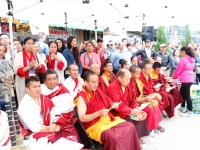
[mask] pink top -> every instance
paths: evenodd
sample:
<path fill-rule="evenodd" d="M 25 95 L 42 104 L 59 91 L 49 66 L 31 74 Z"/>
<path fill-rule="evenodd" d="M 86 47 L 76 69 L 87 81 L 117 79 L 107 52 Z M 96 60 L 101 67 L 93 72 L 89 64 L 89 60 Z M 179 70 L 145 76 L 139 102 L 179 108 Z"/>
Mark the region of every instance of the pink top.
<path fill-rule="evenodd" d="M 181 83 L 193 83 L 194 81 L 194 72 L 193 72 L 195 65 L 195 60 L 194 58 L 189 56 L 184 56 L 186 57 L 182 57 L 179 62 L 174 75 L 173 77 L 174 79 L 178 79 L 179 76 L 179 78 Z"/>
<path fill-rule="evenodd" d="M 86 52 L 82 54 L 81 55 L 80 59 L 83 67 L 89 67 L 94 63 L 95 63 L 101 66 L 101 64 L 100 60 L 99 55 L 93 52 L 92 54 L 93 54 L 91 58 L 88 56 L 87 52 Z"/>

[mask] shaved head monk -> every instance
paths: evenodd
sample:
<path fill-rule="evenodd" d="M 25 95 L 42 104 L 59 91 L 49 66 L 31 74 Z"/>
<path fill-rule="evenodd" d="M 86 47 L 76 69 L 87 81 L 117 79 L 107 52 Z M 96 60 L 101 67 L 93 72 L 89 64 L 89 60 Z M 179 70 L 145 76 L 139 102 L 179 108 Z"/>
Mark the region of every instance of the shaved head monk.
<path fill-rule="evenodd" d="M 121 102 L 118 109 L 112 111 L 115 116 L 118 116 L 132 123 L 133 123 L 136 128 L 138 135 L 139 138 L 149 135 L 149 133 L 146 121 L 146 113 L 142 111 L 138 108 L 138 105 L 135 98 L 133 98 L 133 94 L 131 90 L 128 85 L 129 85 L 131 77 L 131 74 L 129 70 L 125 69 L 121 69 L 118 73 L 117 76 L 117 80 L 116 80 L 107 87 L 106 94 L 115 102 Z M 130 115 L 134 115 L 134 116 L 139 118 L 142 117 L 140 121 L 138 121 L 130 119 Z"/>
<path fill-rule="evenodd" d="M 100 89 L 104 92 L 105 92 L 107 87 L 105 83 L 101 77 L 100 74 L 100 65 L 94 63 L 94 65 L 93 63 L 90 67 L 90 70 L 94 72 L 98 77 L 99 81 L 98 88 Z"/>
<path fill-rule="evenodd" d="M 78 93 L 78 96 L 74 103 L 77 103 L 77 107 L 80 120 L 85 128 L 87 133 L 89 134 L 89 137 L 103 144 L 104 150 L 119 150 L 123 149 L 130 150 L 140 150 L 140 147 L 138 137 L 135 129 L 133 125 L 133 124 L 130 123 L 118 117 L 114 117 L 110 112 L 111 109 L 116 109 L 119 107 L 119 103 L 112 103 L 112 100 L 101 90 L 97 88 L 98 84 L 98 77 L 95 73 L 91 71 L 87 71 L 84 75 L 84 78 L 85 86 L 82 91 Z"/>

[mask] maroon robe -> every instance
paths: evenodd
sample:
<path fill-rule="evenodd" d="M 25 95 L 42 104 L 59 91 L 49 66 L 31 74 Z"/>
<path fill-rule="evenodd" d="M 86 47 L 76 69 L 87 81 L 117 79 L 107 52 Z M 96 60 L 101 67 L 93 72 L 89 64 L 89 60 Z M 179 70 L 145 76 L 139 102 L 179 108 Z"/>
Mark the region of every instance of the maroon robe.
<path fill-rule="evenodd" d="M 99 81 L 98 88 L 101 89 L 105 94 L 107 87 L 105 83 L 101 77 L 102 76 L 98 76 Z"/>
<path fill-rule="evenodd" d="M 104 150 L 120 150 L 124 149 L 129 150 L 140 150 L 139 140 L 137 134 L 133 125 L 128 122 L 123 122 L 101 133 L 101 140 L 103 144 Z M 101 90 L 97 88 L 97 90 L 93 92 L 89 91 L 86 87 L 84 89 L 77 94 L 82 97 L 87 105 L 87 109 L 86 114 L 91 114 L 105 108 L 109 108 L 112 102 L 112 100 Z M 99 121 L 100 117 L 98 117 L 93 120 L 89 122 L 83 122 L 83 124 L 85 128 L 86 129 L 93 125 L 94 124 Z M 110 112 L 109 115 L 112 119 L 114 119 L 113 115 Z"/>
<path fill-rule="evenodd" d="M 149 131 L 157 129 L 159 123 L 162 119 L 161 113 L 159 108 L 158 106 L 156 107 L 151 107 L 153 108 L 146 107 L 142 110 L 145 111 L 147 114 L 147 120 L 146 118 L 147 122 Z M 131 79 L 129 86 L 130 87 L 135 98 L 135 99 L 139 97 L 142 93 L 141 92 L 143 91 L 140 91 L 138 86 L 135 80 L 133 79 Z"/>
<path fill-rule="evenodd" d="M 145 77 L 145 76 L 141 70 L 140 76 L 140 80 L 143 82 L 144 86 L 143 89 L 143 93 L 144 95 L 148 95 L 152 93 L 154 93 L 157 91 L 154 91 L 154 83 L 150 76 L 148 74 L 148 82 Z M 166 93 L 162 91 L 157 92 L 162 96 L 162 100 L 160 100 L 158 101 L 160 110 L 161 112 L 166 109 L 166 108 L 170 106 L 170 104 Z"/>
<path fill-rule="evenodd" d="M 62 137 L 65 138 L 69 136 L 73 136 L 78 137 L 78 135 L 76 131 L 72 126 L 71 128 L 71 122 L 66 118 L 61 115 L 56 116 L 58 117 L 57 121 L 55 123 L 61 126 L 61 128 L 60 132 L 51 133 L 49 132 L 39 132 L 34 134 L 33 137 L 36 139 L 38 139 L 42 137 L 47 137 L 49 141 L 50 142 L 54 143 L 55 142 Z M 43 117 L 43 121 L 44 125 L 49 126 L 50 124 L 50 113 L 52 109 L 54 106 L 53 102 L 47 97 L 41 94 L 40 98 L 41 106 L 41 112 Z"/>
<path fill-rule="evenodd" d="M 130 116 L 132 109 L 137 107 L 136 99 L 132 97 L 134 96 L 133 95 L 129 86 L 126 87 L 124 93 L 123 92 L 121 87 L 121 83 L 117 80 L 114 81 L 114 82 L 107 87 L 106 93 L 114 102 L 118 102 L 122 101 L 122 102 L 119 106 L 119 108 L 115 111 L 114 109 L 112 112 L 115 116 L 119 116 L 120 118 L 125 119 L 128 121 L 133 123 L 134 124 L 138 134 L 139 139 L 140 138 L 149 134 L 146 119 L 142 121 L 135 121 L 131 119 L 130 120 Z"/>
<path fill-rule="evenodd" d="M 170 93 L 173 97 L 174 103 L 174 107 L 175 107 L 184 101 L 183 100 L 183 99 L 180 92 L 177 88 L 175 88 L 171 90 L 170 89 Z M 159 74 L 159 78 L 157 79 L 153 79 L 154 83 L 161 83 L 162 84 L 161 89 L 164 90 L 165 90 L 165 87 L 167 83 L 165 79 L 163 74 Z"/>

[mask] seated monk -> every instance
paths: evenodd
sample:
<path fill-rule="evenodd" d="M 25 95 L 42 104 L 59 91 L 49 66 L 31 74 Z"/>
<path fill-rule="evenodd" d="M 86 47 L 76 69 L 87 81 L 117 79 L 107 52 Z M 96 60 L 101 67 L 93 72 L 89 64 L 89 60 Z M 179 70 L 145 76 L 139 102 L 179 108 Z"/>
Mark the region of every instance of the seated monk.
<path fill-rule="evenodd" d="M 162 91 L 160 91 L 160 87 L 153 88 L 155 87 L 153 86 L 155 86 L 153 81 L 151 77 L 150 78 L 150 74 L 152 67 L 152 65 L 148 62 L 143 62 L 142 66 L 142 70 L 140 74 L 140 79 L 143 83 L 144 87 L 143 88 L 143 94 L 145 95 L 149 95 L 156 92 L 157 93 L 163 98 L 160 100 L 158 100 L 160 111 L 162 112 L 169 107 L 170 109 L 173 108 L 170 104 L 169 100 L 167 96 L 166 92 Z"/>
<path fill-rule="evenodd" d="M 131 79 L 129 85 L 135 98 L 133 99 L 136 99 L 139 106 L 142 104 L 154 101 L 154 100 L 158 95 L 157 93 L 153 93 L 149 95 L 145 96 L 144 97 L 143 90 L 144 85 L 142 82 L 139 78 L 140 78 L 140 74 L 141 70 L 137 65 L 131 65 L 129 69 L 131 73 Z M 144 108 L 143 111 L 145 111 L 147 114 L 147 122 L 149 131 L 153 131 L 153 129 L 156 133 L 156 130 L 160 130 L 161 129 L 159 125 L 159 123 L 162 119 L 161 113 L 157 102 L 157 105 L 151 105 L 151 104 Z"/>
<path fill-rule="evenodd" d="M 159 62 L 155 62 L 153 65 L 153 69 L 151 73 L 152 80 L 153 80 L 155 85 L 159 83 L 160 84 L 162 84 L 161 88 L 159 89 L 166 92 L 171 95 L 172 95 L 174 104 L 174 108 L 175 107 L 184 101 L 183 100 L 183 99 L 179 90 L 176 88 L 170 90 L 171 87 L 170 84 L 167 83 L 165 78 L 164 74 L 162 74 L 160 73 L 161 69 L 161 64 Z"/>
<path fill-rule="evenodd" d="M 108 86 L 112 83 L 112 82 L 116 80 L 116 77 L 112 71 L 113 71 L 113 67 L 111 62 L 110 61 L 106 61 L 104 64 L 104 72 L 101 76 L 101 77 L 105 83 L 107 87 Z"/>
<path fill-rule="evenodd" d="M 85 86 L 82 91 L 77 94 L 79 95 L 75 101 L 77 104 L 78 113 L 80 120 L 85 128 L 87 133 L 88 133 L 89 137 L 103 144 L 104 150 L 140 150 L 140 147 L 138 137 L 136 131 L 134 127 L 130 122 L 126 122 L 126 121 L 118 117 L 114 117 L 110 112 L 111 109 L 116 109 L 119 107 L 118 103 L 112 103 L 112 101 L 103 91 L 98 88 L 97 89 L 98 83 L 98 77 L 95 73 L 91 71 L 87 71 L 84 75 Z"/>
<path fill-rule="evenodd" d="M 68 89 L 70 94 L 75 98 L 78 92 L 81 91 L 84 83 L 82 78 L 79 76 L 78 67 L 76 64 L 72 64 L 68 66 L 69 77 L 65 80 L 63 84 L 65 87 L 66 88 Z"/>
<path fill-rule="evenodd" d="M 29 129 L 30 130 L 34 133 L 33 136 L 36 140 L 42 137 L 46 137 L 50 140 L 48 141 L 53 143 L 55 142 L 62 137 L 65 138 L 68 136 L 77 136 L 77 133 L 73 126 L 68 123 L 68 119 L 65 118 L 61 113 L 57 107 L 54 107 L 54 105 L 52 101 L 46 96 L 42 94 L 41 95 L 40 80 L 38 77 L 34 76 L 29 76 L 25 81 L 25 85 L 27 94 L 25 95 L 19 105 L 18 112 L 19 117 L 20 121 L 25 129 Z"/>
<path fill-rule="evenodd" d="M 102 90 L 104 92 L 105 92 L 107 87 L 105 83 L 101 77 L 100 74 L 100 65 L 94 63 L 94 64 L 91 65 L 90 68 L 91 71 L 95 72 L 95 73 L 98 77 L 99 81 L 98 88 Z"/>
<path fill-rule="evenodd" d="M 115 116 L 119 116 L 119 117 L 128 121 L 134 124 L 135 127 L 139 138 L 149 135 L 149 133 L 146 120 L 146 113 L 142 111 L 139 109 L 135 98 L 133 98 L 133 94 L 129 86 L 131 75 L 128 69 L 122 69 L 118 71 L 117 78 L 114 82 L 109 85 L 106 91 L 106 94 L 115 102 L 121 102 L 118 109 L 111 111 L 114 115 Z M 131 114 L 139 119 L 139 121 L 133 120 L 131 119 Z"/>

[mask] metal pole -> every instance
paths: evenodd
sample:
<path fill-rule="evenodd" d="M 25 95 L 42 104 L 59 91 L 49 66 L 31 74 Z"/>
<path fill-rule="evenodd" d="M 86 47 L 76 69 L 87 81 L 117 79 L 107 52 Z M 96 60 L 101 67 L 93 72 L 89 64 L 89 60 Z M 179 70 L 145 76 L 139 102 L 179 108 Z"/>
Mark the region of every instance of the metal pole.
<path fill-rule="evenodd" d="M 14 46 L 13 41 L 13 28 L 12 24 L 13 20 L 13 14 L 12 10 L 13 8 L 12 1 L 11 0 L 7 0 L 8 8 L 8 14 L 7 14 L 9 17 L 9 31 L 10 43 L 11 51 L 12 61 L 12 65 L 13 67 L 14 59 L 14 53 L 15 55 L 14 48 L 13 44 Z"/>
<path fill-rule="evenodd" d="M 95 30 L 95 39 L 97 42 L 97 20 L 94 20 Z"/>

